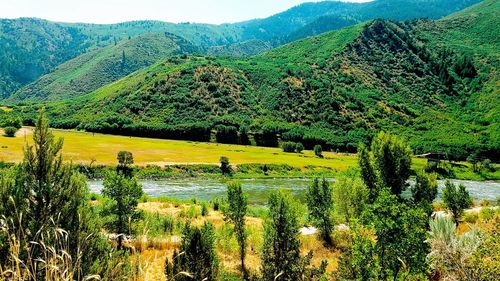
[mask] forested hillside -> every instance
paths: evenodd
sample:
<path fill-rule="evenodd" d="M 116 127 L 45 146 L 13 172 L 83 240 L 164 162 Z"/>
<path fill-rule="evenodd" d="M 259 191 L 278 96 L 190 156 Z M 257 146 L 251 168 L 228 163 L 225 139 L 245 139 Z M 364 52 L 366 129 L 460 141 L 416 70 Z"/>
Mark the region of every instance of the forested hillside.
<path fill-rule="evenodd" d="M 58 65 L 82 53 L 89 45 L 87 36 L 81 33 L 77 29 L 70 27 L 66 27 L 50 22 L 43 20 L 23 18 L 15 20 L 0 20 L 0 99 L 4 98 L 22 86 L 35 80 Z"/>
<path fill-rule="evenodd" d="M 499 146 L 498 129 L 498 90 L 494 86 L 498 80 L 495 67 L 498 63 L 498 55 L 487 51 L 498 49 L 498 31 L 492 26 L 498 26 L 498 18 L 494 16 L 498 8 L 498 1 L 485 1 L 472 9 L 437 22 L 426 20 L 399 22 L 376 20 L 311 38 L 301 40 L 252 58 L 240 59 L 191 56 L 171 58 L 73 101 L 46 104 L 56 127 L 82 129 L 90 131 L 167 138 L 210 140 L 212 129 L 217 132 L 216 137 L 219 142 L 241 143 L 251 135 L 251 141 L 259 145 L 276 146 L 279 140 L 301 141 L 308 149 L 319 143 L 326 148 L 354 152 L 359 142 L 368 142 L 377 130 L 398 131 L 408 139 L 417 153 L 439 151 L 462 159 L 471 153 L 487 153 L 491 157 L 498 157 Z M 32 114 L 40 105 L 18 109 Z"/>
<path fill-rule="evenodd" d="M 125 40 L 107 47 L 88 52 L 59 66 L 52 72 L 42 77 L 35 82 L 24 87 L 8 99 L 11 100 L 24 100 L 39 101 L 70 98 L 88 93 L 125 76 L 139 69 L 149 66 L 159 60 L 174 55 L 193 53 L 198 51 L 197 47 L 180 37 L 166 33 L 149 33 Z"/>
<path fill-rule="evenodd" d="M 294 40 L 341 28 L 365 21 L 377 18 L 404 20 L 420 17 L 439 18 L 473 4 L 479 0 L 378 0 L 367 3 L 349 3 L 329 1 L 304 4 L 268 18 L 232 24 L 213 25 L 207 24 L 185 23 L 176 24 L 157 21 L 138 21 L 115 24 L 91 24 L 55 23 L 37 19 L 0 20 L 0 74 L 4 77 L 0 83 L 0 99 L 11 95 L 21 87 L 52 71 L 60 64 L 74 58 L 80 54 L 88 52 L 87 56 L 78 59 L 70 64 L 87 62 L 95 49 L 116 45 L 131 38 L 148 33 L 169 33 L 182 37 L 208 54 L 239 56 L 253 55 Z M 70 95 L 53 95 L 65 97 L 88 90 L 84 87 L 71 86 L 67 89 Z M 39 93 L 53 89 L 50 88 L 35 90 L 35 100 L 40 99 Z M 37 82 L 37 87 L 48 84 L 47 78 Z M 29 98 L 24 89 L 17 97 Z M 56 72 L 53 77 L 48 80 L 60 79 Z M 130 56 L 141 56 L 140 52 Z M 74 68 L 83 68 L 83 64 Z M 151 48 L 156 48 L 154 41 Z"/>

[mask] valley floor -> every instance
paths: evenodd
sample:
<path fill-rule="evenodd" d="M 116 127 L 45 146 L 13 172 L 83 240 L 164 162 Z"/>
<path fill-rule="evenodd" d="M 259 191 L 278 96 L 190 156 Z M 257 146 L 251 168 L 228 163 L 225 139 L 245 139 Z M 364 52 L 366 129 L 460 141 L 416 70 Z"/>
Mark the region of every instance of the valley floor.
<path fill-rule="evenodd" d="M 229 158 L 231 164 L 257 163 L 266 164 L 286 164 L 296 167 L 314 166 L 332 168 L 340 171 L 345 170 L 356 165 L 356 155 L 350 154 L 339 154 L 324 152 L 324 158 L 317 158 L 312 151 L 305 151 L 301 154 L 291 153 L 285 153 L 279 148 L 274 148 L 194 142 L 119 136 L 60 130 L 54 130 L 55 136 L 64 138 L 64 145 L 63 154 L 66 160 L 80 164 L 88 164 L 94 160 L 94 164 L 111 165 L 116 165 L 116 156 L 119 151 L 131 151 L 134 156 L 134 164 L 140 166 L 154 165 L 161 166 L 176 164 L 219 164 L 219 157 L 224 156 Z M 0 137 L 0 161 L 9 162 L 19 162 L 23 156 L 22 150 L 26 141 L 31 142 L 32 128 L 24 128 L 17 133 L 15 138 Z"/>
<path fill-rule="evenodd" d="M 186 165 L 203 164 L 219 165 L 221 156 L 228 157 L 232 165 L 249 164 L 269 164 L 288 165 L 299 169 L 299 171 L 293 171 L 269 176 L 278 177 L 304 177 L 318 175 L 332 176 L 337 172 L 341 172 L 357 166 L 357 159 L 355 154 L 323 152 L 323 158 L 316 157 L 312 151 L 305 151 L 301 153 L 284 153 L 281 148 L 275 148 L 195 142 L 121 136 L 90 133 L 66 130 L 54 130 L 54 136 L 64 138 L 63 158 L 76 164 L 112 166 L 116 164 L 116 156 L 119 151 L 131 151 L 134 156 L 134 164 L 139 167 L 144 167 L 151 165 L 162 167 L 178 164 Z M 23 157 L 23 151 L 26 141 L 32 143 L 32 128 L 24 127 L 17 133 L 15 138 L 7 138 L 0 133 L 0 162 L 20 162 Z M 473 180 L 500 180 L 500 170 L 497 166 L 496 171 L 484 173 L 473 173 L 469 163 L 455 163 L 454 172 L 456 179 Z M 413 158 L 413 170 L 422 170 L 426 164 L 426 159 Z M 242 178 L 248 177 L 255 178 L 263 175 L 251 174 L 236 175 Z"/>

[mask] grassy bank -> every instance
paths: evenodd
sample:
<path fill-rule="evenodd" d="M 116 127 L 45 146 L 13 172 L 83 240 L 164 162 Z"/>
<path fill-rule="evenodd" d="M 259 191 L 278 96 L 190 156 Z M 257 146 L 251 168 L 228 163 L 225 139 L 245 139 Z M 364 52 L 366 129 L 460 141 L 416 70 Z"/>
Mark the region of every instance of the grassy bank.
<path fill-rule="evenodd" d="M 166 280 L 164 274 L 165 259 L 172 257 L 173 251 L 179 247 L 183 227 L 185 222 L 189 220 L 193 225 L 201 226 L 206 221 L 210 222 L 215 226 L 216 244 L 216 250 L 220 260 L 221 274 L 224 280 L 239 280 L 238 245 L 231 225 L 224 221 L 223 215 L 218 204 L 214 202 L 184 201 L 166 198 L 146 199 L 138 205 L 142 219 L 132 227 L 137 231 L 135 238 L 128 242 L 132 252 L 132 260 L 134 268 L 138 271 L 137 280 Z M 339 259 L 343 251 L 348 248 L 347 236 L 349 231 L 338 227 L 333 234 L 336 246 L 332 248 L 326 247 L 317 234 L 300 234 L 302 256 L 313 251 L 312 264 L 317 266 L 325 259 L 328 263 L 326 271 L 331 274 L 338 268 Z M 246 225 L 248 237 L 246 264 L 251 273 L 256 273 L 260 270 L 263 239 L 263 223 L 267 213 L 266 209 L 255 207 L 251 207 L 246 218 Z M 463 233 L 475 227 L 485 230 L 491 229 L 499 215 L 499 209 L 491 206 L 491 209 L 476 208 L 468 210 L 459 226 L 458 231 Z M 299 224 L 305 226 L 311 225 L 307 218 L 307 211 L 304 205 L 299 204 L 298 208 L 303 208 L 303 216 L 299 217 Z M 209 213 L 202 215 L 202 205 L 206 205 Z M 100 205 L 103 199 L 98 197 L 94 204 Z M 435 211 L 441 211 L 439 204 L 435 204 Z"/>

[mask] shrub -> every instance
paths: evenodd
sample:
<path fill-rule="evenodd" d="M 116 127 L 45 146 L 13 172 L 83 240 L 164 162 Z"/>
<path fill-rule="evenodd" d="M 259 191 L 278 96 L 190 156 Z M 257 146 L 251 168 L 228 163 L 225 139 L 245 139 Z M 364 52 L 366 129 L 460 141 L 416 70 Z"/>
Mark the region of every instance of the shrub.
<path fill-rule="evenodd" d="M 219 198 L 215 198 L 212 202 L 213 207 L 214 211 L 218 211 L 220 209 L 221 205 L 221 199 Z"/>
<path fill-rule="evenodd" d="M 220 164 L 221 162 L 220 169 L 222 174 L 227 176 L 231 176 L 233 174 L 233 170 L 231 166 L 228 158 L 224 156 L 221 156 L 220 159 Z"/>
<path fill-rule="evenodd" d="M 161 226 L 163 231 L 163 233 L 168 233 L 172 234 L 174 230 L 174 220 L 172 217 L 168 216 L 169 217 L 164 217 L 161 222 Z"/>
<path fill-rule="evenodd" d="M 296 145 L 298 145 L 294 142 L 284 142 L 282 145 L 283 152 L 291 153 L 295 152 L 296 148 Z"/>
<path fill-rule="evenodd" d="M 477 222 L 478 218 L 478 213 L 474 212 L 466 212 L 464 216 L 464 221 L 471 224 L 475 224 Z"/>
<path fill-rule="evenodd" d="M 209 213 L 209 211 L 207 207 L 206 203 L 204 203 L 202 204 L 201 215 L 203 216 L 207 216 Z"/>
<path fill-rule="evenodd" d="M 487 200 L 481 200 L 479 204 L 480 204 L 481 207 L 485 207 L 490 206 L 491 202 Z"/>
<path fill-rule="evenodd" d="M 314 152 L 317 157 L 323 158 L 322 152 L 323 150 L 322 151 L 322 146 L 320 145 L 315 145 L 314 148 Z"/>
<path fill-rule="evenodd" d="M 483 208 L 482 208 L 480 212 L 480 216 L 483 221 L 488 221 L 494 218 L 494 213 L 496 212 L 492 209 L 487 207 Z"/>
<path fill-rule="evenodd" d="M 9 137 L 15 137 L 15 135 L 18 129 L 14 127 L 12 127 L 8 126 L 10 127 L 5 127 L 4 130 L 4 136 Z"/>
<path fill-rule="evenodd" d="M 302 153 L 302 152 L 304 149 L 304 147 L 302 143 L 296 143 L 296 147 L 295 149 L 297 153 Z"/>
<path fill-rule="evenodd" d="M 217 280 L 219 269 L 219 264 L 217 254 L 215 248 L 215 227 L 210 223 L 205 223 L 201 228 L 197 227 L 192 227 L 188 222 L 184 228 L 181 246 L 179 252 L 175 251 L 171 260 L 167 259 L 165 266 L 165 274 L 168 280 Z"/>

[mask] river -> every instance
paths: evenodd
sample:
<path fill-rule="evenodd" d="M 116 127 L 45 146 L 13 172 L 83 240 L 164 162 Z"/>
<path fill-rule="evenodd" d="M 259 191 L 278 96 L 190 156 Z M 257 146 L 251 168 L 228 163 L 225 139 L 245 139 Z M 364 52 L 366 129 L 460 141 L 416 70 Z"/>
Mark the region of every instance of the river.
<path fill-rule="evenodd" d="M 200 200 L 209 201 L 226 195 L 226 182 L 216 179 L 190 179 L 147 180 L 140 181 L 146 194 L 151 197 L 168 197 L 183 200 L 190 199 L 195 197 Z M 250 205 L 265 205 L 269 194 L 271 190 L 279 188 L 290 190 L 295 197 L 303 202 L 307 186 L 311 183 L 311 179 L 288 179 L 242 179 L 240 181 L 244 190 L 248 195 L 248 200 Z M 500 182 L 481 182 L 473 181 L 453 180 L 451 182 L 464 184 L 469 192 L 472 198 L 478 200 L 487 200 L 494 201 L 500 198 Z M 94 180 L 89 182 L 91 192 L 98 193 L 102 190 L 103 181 Z M 439 181 L 440 191 L 438 195 L 438 201 L 441 190 L 444 185 L 444 181 Z"/>

